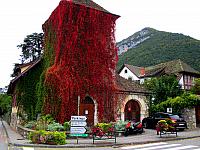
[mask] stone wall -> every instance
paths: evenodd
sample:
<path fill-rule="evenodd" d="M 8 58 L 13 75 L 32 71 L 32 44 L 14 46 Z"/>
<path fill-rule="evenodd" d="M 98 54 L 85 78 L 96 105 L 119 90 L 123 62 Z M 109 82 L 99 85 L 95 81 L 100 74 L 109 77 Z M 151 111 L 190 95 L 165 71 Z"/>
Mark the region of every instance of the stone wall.
<path fill-rule="evenodd" d="M 196 128 L 196 119 L 195 108 L 192 108 L 188 109 L 190 108 L 186 108 L 182 110 L 182 112 L 184 119 L 187 123 L 187 127 L 190 129 L 192 129 Z"/>
<path fill-rule="evenodd" d="M 124 119 L 125 111 L 124 113 L 126 103 L 131 100 L 133 100 L 137 101 L 140 107 L 140 121 L 144 120 L 142 119 L 148 116 L 149 115 L 148 112 L 148 107 L 146 102 L 147 98 L 146 96 L 142 95 L 132 94 L 128 94 L 130 95 L 126 95 L 122 101 L 119 112 L 121 116 L 120 115 L 120 120 L 124 121 Z"/>

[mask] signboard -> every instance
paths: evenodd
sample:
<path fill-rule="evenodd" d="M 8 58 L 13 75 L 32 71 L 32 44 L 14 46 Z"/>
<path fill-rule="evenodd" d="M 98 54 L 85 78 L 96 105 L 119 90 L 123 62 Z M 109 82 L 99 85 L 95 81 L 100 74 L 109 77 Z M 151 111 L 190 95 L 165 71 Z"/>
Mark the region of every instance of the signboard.
<path fill-rule="evenodd" d="M 70 133 L 73 134 L 84 134 L 86 131 L 85 127 L 71 127 L 70 129 Z"/>
<path fill-rule="evenodd" d="M 86 119 L 86 116 L 71 116 L 71 121 L 86 121 L 87 117 Z"/>
<path fill-rule="evenodd" d="M 71 137 L 75 137 L 73 136 L 78 137 L 88 137 L 88 134 L 70 134 Z"/>
<path fill-rule="evenodd" d="M 71 135 L 69 136 L 75 136 L 79 137 L 77 136 L 85 137 L 88 135 L 84 133 L 86 132 L 85 126 L 87 125 L 86 120 L 87 119 L 86 116 L 71 116 L 71 124 L 70 133 Z"/>
<path fill-rule="evenodd" d="M 167 108 L 167 113 L 172 113 L 172 108 Z"/>
<path fill-rule="evenodd" d="M 71 121 L 71 126 L 76 127 L 80 127 L 78 126 L 84 127 L 88 124 L 84 121 Z"/>

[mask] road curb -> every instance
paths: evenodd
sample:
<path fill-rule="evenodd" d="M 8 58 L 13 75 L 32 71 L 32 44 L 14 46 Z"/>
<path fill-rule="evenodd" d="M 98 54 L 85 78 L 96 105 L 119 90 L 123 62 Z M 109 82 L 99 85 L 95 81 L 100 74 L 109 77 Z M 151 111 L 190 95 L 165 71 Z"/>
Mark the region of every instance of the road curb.
<path fill-rule="evenodd" d="M 178 140 L 190 139 L 200 137 L 200 135 L 188 136 L 182 137 L 178 137 L 170 138 L 160 137 L 160 138 L 155 140 L 137 141 L 132 141 L 124 143 L 107 143 L 101 142 L 103 143 L 92 144 L 92 140 L 90 145 L 90 143 L 83 144 L 85 143 L 77 144 L 70 144 L 70 143 L 63 145 L 52 145 L 38 144 L 24 143 L 22 144 L 14 142 L 11 141 L 6 127 L 1 118 L 2 125 L 5 130 L 7 138 L 7 139 L 9 146 L 18 147 L 29 147 L 46 148 L 79 148 L 96 147 L 116 147 L 114 148 L 121 147 L 127 145 L 134 145 L 143 144 L 163 142 Z"/>
<path fill-rule="evenodd" d="M 25 147 L 29 147 L 46 148 L 79 148 L 96 147 L 116 147 L 114 148 L 130 145 L 135 145 L 144 144 L 153 143 L 164 142 L 178 140 L 190 139 L 200 137 L 200 135 L 198 136 L 187 137 L 177 138 L 163 139 L 152 141 L 135 142 L 125 143 L 121 144 L 121 143 L 112 144 L 102 143 L 97 145 L 93 144 L 81 144 L 65 145 L 51 145 L 35 144 L 23 144 L 11 143 L 12 146 Z"/>
<path fill-rule="evenodd" d="M 6 134 L 8 143 L 10 145 L 11 142 L 8 134 L 7 129 L 5 126 L 3 120 L 2 122 L 2 118 L 1 117 L 1 122 Z"/>

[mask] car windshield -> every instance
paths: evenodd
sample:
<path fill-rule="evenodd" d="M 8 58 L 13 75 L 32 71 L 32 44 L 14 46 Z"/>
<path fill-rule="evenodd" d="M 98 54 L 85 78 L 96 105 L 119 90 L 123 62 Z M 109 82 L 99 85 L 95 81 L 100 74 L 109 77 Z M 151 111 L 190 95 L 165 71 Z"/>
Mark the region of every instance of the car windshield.
<path fill-rule="evenodd" d="M 179 119 L 181 118 L 177 115 L 170 115 L 170 118 L 173 119 Z"/>

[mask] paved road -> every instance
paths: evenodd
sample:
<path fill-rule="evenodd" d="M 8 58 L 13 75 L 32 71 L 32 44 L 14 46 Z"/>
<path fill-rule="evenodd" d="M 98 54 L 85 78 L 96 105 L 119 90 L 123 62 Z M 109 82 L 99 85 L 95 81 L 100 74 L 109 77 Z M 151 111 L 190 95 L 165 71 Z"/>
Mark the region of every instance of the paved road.
<path fill-rule="evenodd" d="M 183 145 L 191 145 L 189 144 L 194 145 L 195 145 L 200 147 L 200 137 L 196 137 L 198 138 L 187 139 L 175 141 L 171 141 L 167 143 L 179 143 Z"/>
<path fill-rule="evenodd" d="M 185 145 L 178 143 L 174 142 L 176 143 L 162 142 L 158 142 L 160 143 L 154 143 L 139 145 L 135 145 L 131 146 L 121 147 L 121 150 L 200 150 L 200 146 L 193 145 L 189 144 L 190 145 Z"/>
<path fill-rule="evenodd" d="M 7 142 L 8 144 L 7 139 L 6 133 L 4 129 L 1 121 L 0 122 L 0 150 L 7 150 L 8 149 L 8 145 Z"/>
<path fill-rule="evenodd" d="M 54 150 L 89 150 L 200 150 L 200 138 L 194 138 L 192 139 L 180 140 L 168 142 L 163 142 L 153 143 L 137 145 L 132 145 L 120 147 L 104 147 L 80 148 L 54 148 Z M 17 150 L 50 150 L 47 148 L 32 148 L 24 147 L 20 149 L 14 149 Z"/>

